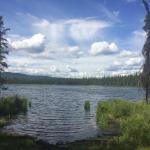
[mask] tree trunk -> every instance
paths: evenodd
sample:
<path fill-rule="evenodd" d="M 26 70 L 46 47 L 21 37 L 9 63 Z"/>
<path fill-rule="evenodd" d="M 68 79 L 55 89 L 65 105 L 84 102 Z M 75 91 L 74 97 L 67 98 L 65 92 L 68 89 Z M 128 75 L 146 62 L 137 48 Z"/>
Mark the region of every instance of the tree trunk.
<path fill-rule="evenodd" d="M 146 102 L 148 105 L 149 101 L 149 88 L 147 84 L 146 89 Z"/>

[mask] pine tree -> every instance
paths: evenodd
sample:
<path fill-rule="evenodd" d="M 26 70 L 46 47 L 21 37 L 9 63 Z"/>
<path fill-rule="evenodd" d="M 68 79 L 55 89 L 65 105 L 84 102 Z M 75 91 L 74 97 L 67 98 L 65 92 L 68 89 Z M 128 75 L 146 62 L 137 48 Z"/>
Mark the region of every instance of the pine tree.
<path fill-rule="evenodd" d="M 145 89 L 145 95 L 147 104 L 149 102 L 150 86 L 150 12 L 148 2 L 145 0 L 143 0 L 143 3 L 145 7 L 147 14 L 144 21 L 145 22 L 145 26 L 143 28 L 146 33 L 146 41 L 143 48 L 142 53 L 144 57 L 144 61 L 145 59 L 144 63 L 141 77 L 142 81 L 142 83 Z"/>
<path fill-rule="evenodd" d="M 5 28 L 3 20 L 3 18 L 4 17 L 0 16 L 0 88 L 1 88 L 4 82 L 4 79 L 2 77 L 2 71 L 3 73 L 8 66 L 6 62 L 6 55 L 8 55 L 8 48 L 7 50 L 8 46 L 8 42 L 6 38 L 5 37 L 7 31 L 11 29 L 7 28 Z"/>

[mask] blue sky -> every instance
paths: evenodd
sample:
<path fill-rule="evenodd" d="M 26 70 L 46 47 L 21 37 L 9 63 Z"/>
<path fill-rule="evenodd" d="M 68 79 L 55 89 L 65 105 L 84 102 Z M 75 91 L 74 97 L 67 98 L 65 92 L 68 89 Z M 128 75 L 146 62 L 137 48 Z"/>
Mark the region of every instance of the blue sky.
<path fill-rule="evenodd" d="M 5 25 L 12 30 L 8 33 L 8 37 L 10 53 L 8 57 L 8 62 L 9 66 L 8 71 L 15 72 L 19 72 L 29 74 L 48 75 L 62 77 L 97 77 L 105 75 L 126 74 L 133 73 L 139 71 L 141 67 L 143 59 L 141 55 L 141 51 L 145 38 L 145 34 L 142 29 L 145 12 L 142 1 L 138 0 L 0 0 L 1 5 L 0 14 L 4 17 Z"/>

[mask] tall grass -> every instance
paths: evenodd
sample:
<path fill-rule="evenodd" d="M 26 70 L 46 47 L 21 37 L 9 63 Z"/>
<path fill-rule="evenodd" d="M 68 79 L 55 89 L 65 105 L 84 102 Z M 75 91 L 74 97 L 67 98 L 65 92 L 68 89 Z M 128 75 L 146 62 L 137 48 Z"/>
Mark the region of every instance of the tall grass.
<path fill-rule="evenodd" d="M 118 126 L 118 130 L 120 131 L 120 135 L 118 135 L 118 138 L 116 138 L 119 143 L 129 143 L 136 146 L 144 145 L 145 146 L 150 145 L 150 105 L 148 105 L 143 102 L 133 102 L 122 100 L 113 100 L 111 101 L 104 101 L 99 103 L 97 107 L 96 117 L 98 125 L 103 129 L 108 129 L 114 124 Z"/>
<path fill-rule="evenodd" d="M 16 95 L 17 96 L 13 96 L 1 97 L 0 100 L 0 116 L 11 115 L 15 115 L 19 113 L 26 113 L 28 108 L 29 103 L 27 99 L 25 98 L 20 97 Z"/>
<path fill-rule="evenodd" d="M 86 110 L 90 110 L 90 101 L 85 101 L 84 106 L 85 111 Z"/>

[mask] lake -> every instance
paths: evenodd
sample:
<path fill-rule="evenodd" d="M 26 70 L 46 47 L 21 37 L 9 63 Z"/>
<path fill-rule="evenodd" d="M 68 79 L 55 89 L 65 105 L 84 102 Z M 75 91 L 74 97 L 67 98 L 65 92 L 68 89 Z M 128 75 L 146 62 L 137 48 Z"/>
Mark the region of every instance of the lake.
<path fill-rule="evenodd" d="M 29 99 L 32 103 L 31 109 L 30 107 L 26 116 L 20 115 L 14 120 L 12 124 L 5 127 L 5 131 L 12 133 L 30 135 L 38 139 L 44 140 L 52 144 L 70 142 L 77 140 L 85 139 L 94 137 L 101 134 L 100 129 L 97 127 L 95 118 L 96 114 L 96 107 L 98 102 L 102 100 L 110 99 L 115 98 L 121 98 L 133 100 L 135 101 L 143 98 L 144 94 L 142 88 L 126 87 L 114 87 L 92 86 L 71 86 L 63 85 L 65 86 L 59 85 L 7 85 L 8 90 L 2 92 L 2 95 L 10 95 L 17 94 L 21 96 L 24 96 Z M 89 100 L 91 104 L 91 108 L 90 111 L 84 111 L 84 101 Z"/>

